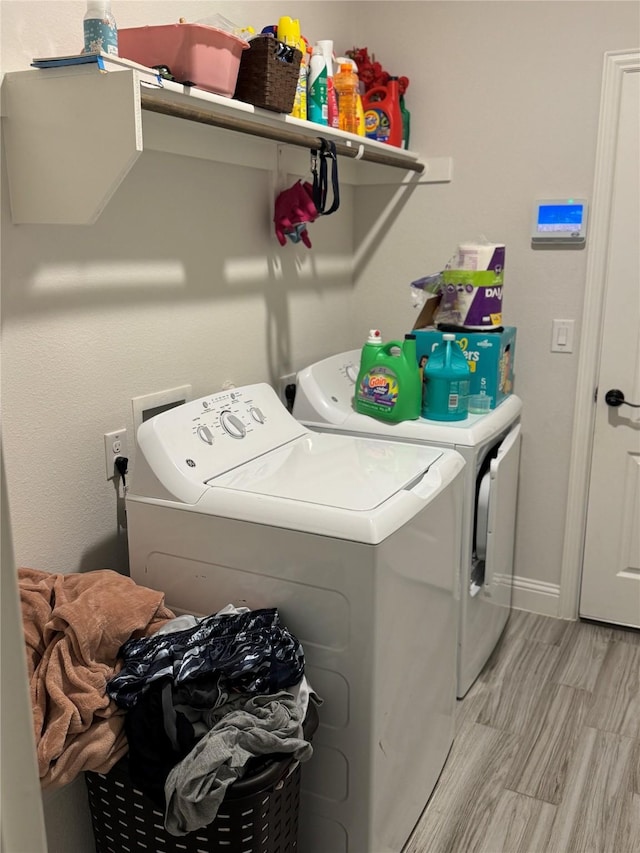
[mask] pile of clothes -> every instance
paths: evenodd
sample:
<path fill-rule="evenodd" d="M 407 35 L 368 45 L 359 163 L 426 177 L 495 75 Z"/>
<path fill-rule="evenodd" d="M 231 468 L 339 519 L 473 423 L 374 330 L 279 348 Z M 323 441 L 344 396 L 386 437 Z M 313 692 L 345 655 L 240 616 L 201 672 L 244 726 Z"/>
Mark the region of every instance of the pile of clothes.
<path fill-rule="evenodd" d="M 288 755 L 302 762 L 312 757 L 312 745 L 305 739 L 302 726 L 310 701 L 321 704 L 304 677 L 304 650 L 295 636 L 281 624 L 277 610 L 228 607 L 210 617 L 178 616 L 164 605 L 164 595 L 110 570 L 60 575 L 22 567 L 18 574 L 40 779 L 43 789 L 66 785 L 84 771 L 105 773 L 126 756 L 130 780 L 164 812 L 167 832 L 179 836 L 208 825 L 215 817 L 230 783 L 262 767 L 276 756 Z"/>
<path fill-rule="evenodd" d="M 165 814 L 165 828 L 171 835 L 182 835 L 212 823 L 230 784 L 278 755 L 287 754 L 301 762 L 310 759 L 313 749 L 301 730 L 310 697 L 319 705 L 321 701 L 310 689 L 304 675 L 304 656 L 301 644 L 280 622 L 276 608 L 251 611 L 230 606 L 209 617 L 180 616 L 149 637 L 128 642 L 122 648 L 123 669 L 106 685 L 110 697 L 127 712 L 125 726 L 129 744 L 128 771 L 132 783 L 145 793 Z"/>

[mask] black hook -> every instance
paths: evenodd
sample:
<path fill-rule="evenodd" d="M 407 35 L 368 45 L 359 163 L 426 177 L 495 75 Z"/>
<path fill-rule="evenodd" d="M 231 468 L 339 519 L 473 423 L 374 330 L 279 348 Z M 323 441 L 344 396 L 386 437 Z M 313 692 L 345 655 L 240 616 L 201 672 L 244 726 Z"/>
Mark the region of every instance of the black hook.
<path fill-rule="evenodd" d="M 319 153 L 320 165 L 319 175 L 316 166 L 318 149 L 311 149 L 313 180 L 313 192 L 314 202 L 321 215 L 328 215 L 334 212 L 339 208 L 340 200 L 337 163 L 337 155 L 335 143 L 320 137 L 320 149 Z M 333 202 L 330 208 L 325 210 L 328 186 L 327 177 L 327 159 L 332 160 L 332 170 L 331 177 L 333 196 Z"/>

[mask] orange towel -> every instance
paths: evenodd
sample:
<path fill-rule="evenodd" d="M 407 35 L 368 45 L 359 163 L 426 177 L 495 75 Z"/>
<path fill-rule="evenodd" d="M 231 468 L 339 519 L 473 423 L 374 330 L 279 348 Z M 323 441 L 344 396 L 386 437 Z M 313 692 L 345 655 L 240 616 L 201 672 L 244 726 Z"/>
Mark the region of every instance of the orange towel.
<path fill-rule="evenodd" d="M 127 752 L 123 713 L 106 694 L 106 682 L 121 668 L 117 656 L 121 645 L 131 637 L 149 636 L 175 616 L 164 604 L 164 594 L 138 585 L 134 581 L 111 570 L 100 570 L 87 573 L 54 574 L 29 568 L 19 568 L 18 574 L 41 787 L 60 787 L 70 782 L 81 772 L 87 770 L 106 772 Z"/>

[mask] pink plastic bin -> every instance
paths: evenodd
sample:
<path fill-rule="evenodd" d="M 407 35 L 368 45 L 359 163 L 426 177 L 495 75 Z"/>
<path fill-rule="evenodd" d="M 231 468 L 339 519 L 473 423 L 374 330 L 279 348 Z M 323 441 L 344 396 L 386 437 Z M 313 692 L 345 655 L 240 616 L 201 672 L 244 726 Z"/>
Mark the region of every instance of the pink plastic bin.
<path fill-rule="evenodd" d="M 209 25 L 182 23 L 166 25 L 118 29 L 118 47 L 120 56 L 146 66 L 167 65 L 177 81 L 191 81 L 194 85 L 207 91 L 229 97 L 234 93 L 242 51 L 249 47 L 248 42 L 237 36 Z"/>

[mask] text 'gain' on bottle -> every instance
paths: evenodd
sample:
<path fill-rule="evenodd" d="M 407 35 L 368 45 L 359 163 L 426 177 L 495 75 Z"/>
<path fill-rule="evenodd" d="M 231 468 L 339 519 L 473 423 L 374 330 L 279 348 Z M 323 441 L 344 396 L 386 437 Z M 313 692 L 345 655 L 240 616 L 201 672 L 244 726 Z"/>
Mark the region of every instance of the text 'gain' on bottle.
<path fill-rule="evenodd" d="M 417 419 L 420 415 L 422 383 L 416 356 L 416 335 L 405 335 L 404 341 L 390 341 L 383 344 L 379 330 L 372 330 L 362 350 L 360 367 L 354 395 L 354 407 L 357 412 L 386 421 L 395 422 Z"/>

